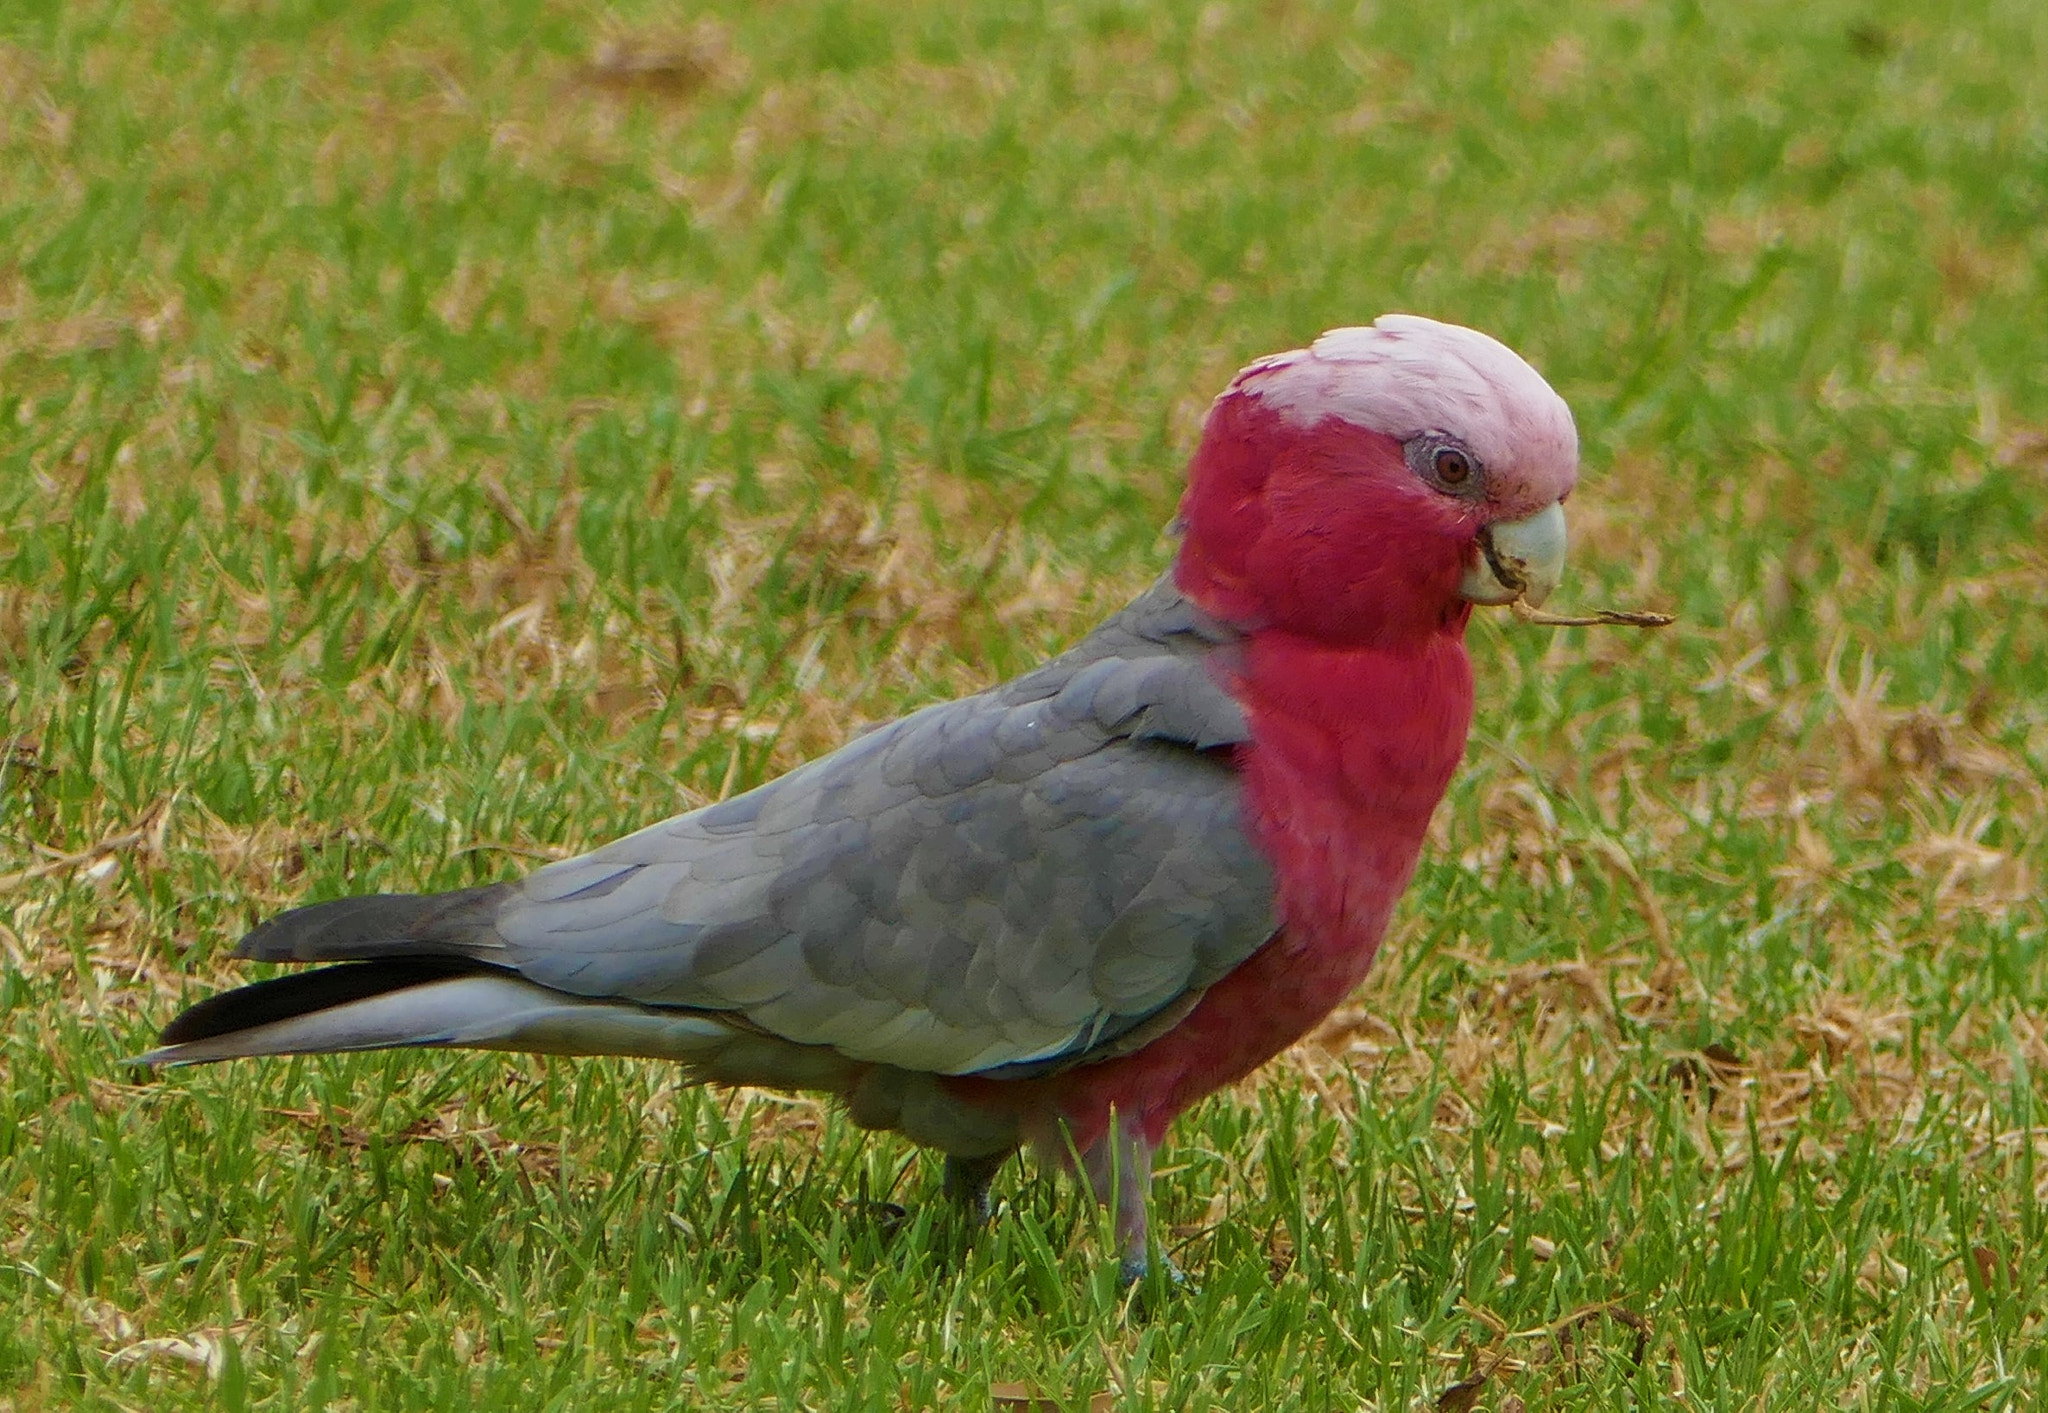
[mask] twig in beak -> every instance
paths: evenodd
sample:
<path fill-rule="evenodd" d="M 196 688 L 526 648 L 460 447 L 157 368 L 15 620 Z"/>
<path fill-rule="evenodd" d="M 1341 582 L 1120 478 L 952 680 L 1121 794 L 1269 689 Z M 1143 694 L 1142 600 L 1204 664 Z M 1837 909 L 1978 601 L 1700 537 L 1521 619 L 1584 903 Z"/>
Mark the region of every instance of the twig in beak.
<path fill-rule="evenodd" d="M 1521 621 L 1540 626 L 1562 627 L 1619 626 L 1646 628 L 1660 628 L 1676 622 L 1674 615 L 1651 612 L 1601 609 L 1587 615 L 1558 615 L 1543 612 L 1528 605 L 1524 600 L 1517 598 L 1510 603 L 1511 612 Z"/>

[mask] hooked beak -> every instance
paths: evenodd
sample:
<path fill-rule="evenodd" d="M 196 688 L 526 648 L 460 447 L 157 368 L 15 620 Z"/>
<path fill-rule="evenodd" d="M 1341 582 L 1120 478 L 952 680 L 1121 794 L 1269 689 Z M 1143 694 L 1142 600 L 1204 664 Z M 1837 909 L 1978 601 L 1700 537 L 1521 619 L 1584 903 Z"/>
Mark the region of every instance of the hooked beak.
<path fill-rule="evenodd" d="M 1533 607 L 1541 605 L 1561 581 L 1567 545 L 1566 521 L 1560 501 L 1523 520 L 1494 523 L 1481 530 L 1477 538 L 1478 559 L 1466 570 L 1461 585 L 1461 597 L 1476 604 L 1501 605 L 1520 599 Z"/>

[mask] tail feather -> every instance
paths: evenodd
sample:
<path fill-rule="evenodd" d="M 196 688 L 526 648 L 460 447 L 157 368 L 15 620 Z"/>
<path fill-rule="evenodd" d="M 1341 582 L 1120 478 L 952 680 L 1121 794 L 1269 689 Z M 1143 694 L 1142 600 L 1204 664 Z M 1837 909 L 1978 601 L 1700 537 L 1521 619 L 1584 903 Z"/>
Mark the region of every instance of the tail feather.
<path fill-rule="evenodd" d="M 700 1080 L 843 1091 L 869 1068 L 827 1048 L 789 1043 L 712 1013 L 574 996 L 526 981 L 507 969 L 458 959 L 426 957 L 351 964 L 271 979 L 211 997 L 174 1019 L 162 1033 L 160 1046 L 136 1058 L 141 1065 L 174 1066 L 258 1056 L 343 1052 L 402 1047 L 459 1047 L 570 1055 L 621 1055 L 672 1060 L 688 1065 Z"/>
<path fill-rule="evenodd" d="M 263 961 L 329 961 L 343 964 L 275 978 L 209 997 L 170 1021 L 158 1047 L 136 1058 L 142 1065 L 173 1066 L 265 1055 L 328 1053 L 404 1047 L 461 1047 L 575 1055 L 623 1055 L 674 1060 L 687 1065 L 700 1080 L 846 1092 L 870 1068 L 827 1047 L 798 1044 L 764 1033 L 735 1015 L 568 994 L 533 982 L 495 962 L 505 954 L 494 921 L 514 884 L 499 884 L 435 895 L 374 895 L 345 898 L 300 908 L 266 921 L 241 940 L 236 955 Z"/>
<path fill-rule="evenodd" d="M 284 1022 L 420 984 L 479 970 L 479 964 L 448 958 L 426 957 L 359 963 L 276 977 L 208 997 L 175 1017 L 163 1030 L 159 1039 L 165 1048 L 185 1045 Z"/>
<path fill-rule="evenodd" d="M 343 898 L 291 910 L 264 922 L 242 939 L 234 954 L 247 959 L 271 961 L 345 961 L 427 957 L 491 959 L 503 946 L 494 929 L 496 915 L 513 885 L 502 883 L 432 895 L 383 894 Z"/>

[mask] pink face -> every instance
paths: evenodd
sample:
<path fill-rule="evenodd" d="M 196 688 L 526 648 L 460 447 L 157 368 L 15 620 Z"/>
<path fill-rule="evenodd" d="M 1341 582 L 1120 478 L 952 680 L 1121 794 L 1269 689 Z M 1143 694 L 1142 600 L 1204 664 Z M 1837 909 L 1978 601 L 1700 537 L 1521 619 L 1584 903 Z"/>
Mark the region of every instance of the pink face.
<path fill-rule="evenodd" d="M 1536 372 L 1504 345 L 1476 331 L 1409 316 L 1384 316 L 1370 327 L 1333 330 L 1309 348 L 1269 357 L 1247 367 L 1211 409 L 1181 511 L 1188 531 L 1176 572 L 1181 586 L 1212 612 L 1246 626 L 1280 628 L 1336 643 L 1379 642 L 1461 626 L 1471 606 L 1459 585 L 1481 554 L 1482 531 L 1542 515 L 1569 495 L 1576 477 L 1577 437 L 1569 409 Z"/>

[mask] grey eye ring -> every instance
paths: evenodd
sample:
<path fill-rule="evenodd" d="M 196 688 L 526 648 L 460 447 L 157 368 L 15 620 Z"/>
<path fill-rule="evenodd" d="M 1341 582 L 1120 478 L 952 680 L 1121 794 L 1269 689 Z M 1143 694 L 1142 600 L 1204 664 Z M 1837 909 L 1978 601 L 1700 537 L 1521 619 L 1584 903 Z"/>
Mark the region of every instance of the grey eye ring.
<path fill-rule="evenodd" d="M 1486 470 L 1479 458 L 1457 438 L 1447 433 L 1432 430 L 1417 433 L 1404 443 L 1403 452 L 1410 468 L 1419 479 L 1441 493 L 1463 499 L 1475 499 L 1484 495 Z"/>

